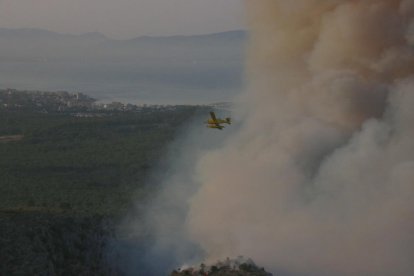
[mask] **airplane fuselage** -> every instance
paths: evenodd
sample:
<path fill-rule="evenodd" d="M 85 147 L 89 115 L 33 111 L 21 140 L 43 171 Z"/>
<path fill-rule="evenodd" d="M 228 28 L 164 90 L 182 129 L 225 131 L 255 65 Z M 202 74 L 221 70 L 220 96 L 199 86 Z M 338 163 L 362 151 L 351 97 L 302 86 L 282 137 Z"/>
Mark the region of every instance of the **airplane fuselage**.
<path fill-rule="evenodd" d="M 231 124 L 230 118 L 225 118 L 227 119 L 215 119 L 217 120 L 209 119 L 207 120 L 207 124 L 221 124 L 225 123 L 227 124 Z"/>
<path fill-rule="evenodd" d="M 231 119 L 229 118 L 221 119 L 216 117 L 214 112 L 212 110 L 210 113 L 211 118 L 210 118 L 206 121 L 207 125 L 207 127 L 221 130 L 225 127 L 222 125 L 220 125 L 225 123 L 230 125 L 231 123 Z"/>
<path fill-rule="evenodd" d="M 220 125 L 212 124 L 208 124 L 207 126 L 208 128 L 212 128 L 222 130 L 224 127 Z"/>

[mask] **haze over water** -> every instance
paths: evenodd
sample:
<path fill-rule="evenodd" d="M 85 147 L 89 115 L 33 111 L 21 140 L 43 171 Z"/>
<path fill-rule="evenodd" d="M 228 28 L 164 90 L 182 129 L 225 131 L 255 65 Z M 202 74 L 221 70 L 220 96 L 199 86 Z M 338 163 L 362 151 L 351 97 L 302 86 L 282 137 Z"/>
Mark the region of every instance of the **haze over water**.
<path fill-rule="evenodd" d="M 118 101 L 131 103 L 162 104 L 201 104 L 225 101 L 229 101 L 239 92 L 241 84 L 241 69 L 237 68 L 206 68 L 191 64 L 178 73 L 172 68 L 149 68 L 139 63 L 120 63 L 98 62 L 94 63 L 70 62 L 55 62 L 42 61 L 38 62 L 0 62 L 0 88 L 14 88 L 24 90 L 67 91 L 72 92 L 81 92 L 103 101 Z"/>
<path fill-rule="evenodd" d="M 153 104 L 201 104 L 231 100 L 241 88 L 243 46 L 245 39 L 245 32 L 235 31 L 216 34 L 193 36 L 153 37 L 143 37 L 127 40 L 112 40 L 98 33 L 78 35 L 68 35 L 34 29 L 0 29 L 0 88 L 9 88 L 34 90 L 82 92 L 101 100 Z"/>

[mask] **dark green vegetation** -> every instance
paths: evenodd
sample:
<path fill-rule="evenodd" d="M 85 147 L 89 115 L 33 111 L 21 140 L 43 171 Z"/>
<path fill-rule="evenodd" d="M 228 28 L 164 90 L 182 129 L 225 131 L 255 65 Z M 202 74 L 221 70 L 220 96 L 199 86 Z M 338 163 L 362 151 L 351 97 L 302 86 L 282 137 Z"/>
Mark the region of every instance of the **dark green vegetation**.
<path fill-rule="evenodd" d="M 194 267 L 183 269 L 178 269 L 173 271 L 169 276 L 202 276 L 206 275 L 213 276 L 272 276 L 272 274 L 267 272 L 262 268 L 258 267 L 251 259 L 246 260 L 239 257 L 238 259 L 232 260 L 228 258 L 222 262 L 220 261 L 213 265 L 209 266 L 202 264 L 198 267 Z"/>
<path fill-rule="evenodd" d="M 109 262 L 106 249 L 115 238 L 115 222 L 126 213 L 136 201 L 143 200 L 153 191 L 153 187 L 145 181 L 151 171 L 163 158 L 169 145 L 188 123 L 192 121 L 198 112 L 205 113 L 205 107 L 187 106 L 150 107 L 135 108 L 131 111 L 109 110 L 93 110 L 83 107 L 77 112 L 76 108 L 60 111 L 47 105 L 40 109 L 35 106 L 30 108 L 20 107 L 17 103 L 14 108 L 0 108 L 0 184 L 0 275 L 123 275 L 122 271 Z"/>
<path fill-rule="evenodd" d="M 75 117 L 69 114 L 47 114 L 24 112 L 1 112 L 0 136 L 14 135 L 19 134 L 24 136 L 22 140 L 0 143 L 0 173 L 1 177 L 0 194 L 0 210 L 46 210 L 50 212 L 68 212 L 85 215 L 111 215 L 123 213 L 131 202 L 131 196 L 137 197 L 145 192 L 144 180 L 150 170 L 158 161 L 165 152 L 168 143 L 172 141 L 182 125 L 191 120 L 198 107 L 182 106 L 171 108 L 145 108 L 139 112 L 102 113 L 101 117 Z"/>
<path fill-rule="evenodd" d="M 0 216 L 0 275 L 123 275 L 110 260 L 111 259 L 107 250 L 110 239 L 113 236 L 111 226 L 108 221 L 100 217 L 74 217 L 69 214 L 53 214 L 45 212 L 9 212 L 1 211 Z"/>

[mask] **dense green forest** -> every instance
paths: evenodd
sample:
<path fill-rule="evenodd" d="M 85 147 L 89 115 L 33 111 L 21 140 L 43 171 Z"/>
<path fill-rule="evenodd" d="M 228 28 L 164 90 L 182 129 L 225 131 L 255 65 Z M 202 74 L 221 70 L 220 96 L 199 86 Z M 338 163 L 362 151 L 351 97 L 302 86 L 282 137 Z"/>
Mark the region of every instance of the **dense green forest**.
<path fill-rule="evenodd" d="M 116 224 L 137 200 L 143 199 L 155 189 L 146 180 L 152 170 L 163 158 L 169 145 L 182 130 L 201 113 L 204 117 L 209 108 L 200 106 L 149 107 L 134 111 L 93 111 L 78 116 L 68 112 L 45 113 L 27 110 L 0 110 L 0 260 L 0 275 L 124 275 L 125 273 L 106 257 L 108 243 L 115 238 Z"/>
<path fill-rule="evenodd" d="M 23 135 L 21 140 L 5 142 L 0 142 L 0 173 L 1 177 L 0 194 L 0 210 L 39 210 L 51 212 L 69 211 L 74 214 L 89 215 L 87 214 L 114 215 L 124 212 L 130 203 L 132 194 L 136 198 L 140 192 L 145 193 L 144 180 L 150 170 L 158 161 L 182 125 L 191 120 L 203 107 L 185 106 L 178 106 L 173 108 L 146 108 L 139 112 L 124 112 L 108 113 L 94 117 L 75 117 L 69 114 L 49 114 L 18 112 L 1 112 L 0 136 L 15 135 Z"/>

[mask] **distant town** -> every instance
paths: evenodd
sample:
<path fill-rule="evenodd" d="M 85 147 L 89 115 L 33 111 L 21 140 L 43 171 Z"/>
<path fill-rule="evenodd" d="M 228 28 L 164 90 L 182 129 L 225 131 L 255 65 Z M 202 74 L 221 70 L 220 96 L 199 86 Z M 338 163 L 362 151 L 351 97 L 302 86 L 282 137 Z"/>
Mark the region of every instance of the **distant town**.
<path fill-rule="evenodd" d="M 42 91 L 33 91 L 10 89 L 0 89 L 0 111 L 28 111 L 44 113 L 70 113 L 74 116 L 83 117 L 90 117 L 101 116 L 110 112 L 121 112 L 125 111 L 130 112 L 137 112 L 150 109 L 175 109 L 178 105 L 148 105 L 146 104 L 138 105 L 127 103 L 123 103 L 115 101 L 110 103 L 101 103 L 96 99 L 79 92 L 73 93 L 65 91 L 50 92 Z M 223 105 L 223 102 L 216 105 Z"/>
<path fill-rule="evenodd" d="M 39 113 L 69 113 L 74 116 L 81 117 L 90 117 L 103 116 L 115 112 L 138 112 L 150 109 L 163 109 L 174 110 L 180 105 L 153 105 L 143 104 L 139 105 L 115 101 L 108 103 L 103 103 L 85 94 L 78 92 L 57 91 L 55 92 L 26 90 L 8 89 L 0 89 L 0 111 L 29 111 Z M 226 102 L 204 105 L 212 108 L 224 110 L 230 110 L 233 104 Z"/>

